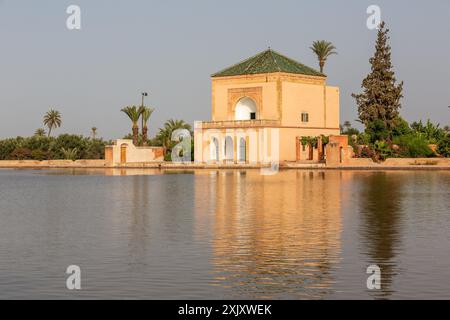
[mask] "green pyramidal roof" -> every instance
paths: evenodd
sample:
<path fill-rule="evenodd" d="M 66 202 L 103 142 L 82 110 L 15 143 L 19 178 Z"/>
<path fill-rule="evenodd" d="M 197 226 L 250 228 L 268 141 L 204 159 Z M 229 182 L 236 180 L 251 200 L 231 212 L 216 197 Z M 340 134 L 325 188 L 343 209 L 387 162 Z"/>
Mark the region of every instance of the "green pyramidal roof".
<path fill-rule="evenodd" d="M 243 61 L 228 68 L 213 74 L 212 77 L 220 77 L 244 75 L 262 74 L 267 73 L 281 72 L 314 76 L 325 77 L 325 75 L 313 69 L 283 55 L 271 49 L 269 49 L 258 54 Z"/>

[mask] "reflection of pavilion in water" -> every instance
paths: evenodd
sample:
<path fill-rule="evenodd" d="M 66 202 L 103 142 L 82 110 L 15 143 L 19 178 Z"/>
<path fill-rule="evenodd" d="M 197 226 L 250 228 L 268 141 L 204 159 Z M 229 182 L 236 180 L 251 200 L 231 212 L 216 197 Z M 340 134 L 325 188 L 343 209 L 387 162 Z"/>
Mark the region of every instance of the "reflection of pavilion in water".
<path fill-rule="evenodd" d="M 215 271 L 215 284 L 231 291 L 236 297 L 261 298 L 279 297 L 308 298 L 320 298 L 326 296 L 335 281 L 333 271 L 339 262 L 341 229 L 340 192 L 341 172 L 283 171 L 273 176 L 262 176 L 258 171 L 211 173 L 210 179 L 197 179 L 196 188 L 196 198 L 209 199 L 211 208 L 215 208 L 215 217 L 211 224 L 213 231 L 213 264 Z M 202 212 L 198 209 L 197 217 L 202 220 Z"/>

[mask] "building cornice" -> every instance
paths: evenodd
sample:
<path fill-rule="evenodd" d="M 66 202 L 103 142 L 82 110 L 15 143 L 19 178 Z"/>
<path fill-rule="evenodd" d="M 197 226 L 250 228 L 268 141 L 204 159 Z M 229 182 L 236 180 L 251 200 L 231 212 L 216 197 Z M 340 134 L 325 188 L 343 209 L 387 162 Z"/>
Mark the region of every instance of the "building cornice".
<path fill-rule="evenodd" d="M 313 76 L 287 73 L 283 72 L 277 72 L 273 73 L 269 73 L 249 75 L 228 76 L 224 77 L 211 77 L 212 83 L 231 84 L 246 84 L 270 82 L 279 82 L 277 81 L 309 84 L 313 84 L 322 85 L 326 84 L 326 77 Z"/>

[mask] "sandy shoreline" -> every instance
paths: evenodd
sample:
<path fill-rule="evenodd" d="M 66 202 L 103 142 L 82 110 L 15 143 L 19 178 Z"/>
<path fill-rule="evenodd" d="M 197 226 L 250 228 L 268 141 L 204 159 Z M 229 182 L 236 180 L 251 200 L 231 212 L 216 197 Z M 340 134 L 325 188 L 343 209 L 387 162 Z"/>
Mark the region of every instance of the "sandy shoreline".
<path fill-rule="evenodd" d="M 35 161 L 29 160 L 17 161 L 0 161 L 0 169 L 62 169 L 68 168 L 77 169 L 162 169 L 185 170 L 203 169 L 210 170 L 227 170 L 234 169 L 239 170 L 269 168 L 269 165 L 233 164 L 207 164 L 158 162 L 136 163 L 130 163 L 118 165 L 112 165 L 108 164 L 103 160 L 79 160 L 75 161 L 65 160 Z M 366 163 L 358 165 L 348 164 L 350 165 L 331 166 L 324 163 L 280 163 L 279 169 L 302 170 L 310 170 L 314 169 L 319 170 L 450 170 L 450 163 L 449 159 L 439 159 L 439 161 L 431 159 L 388 159 L 385 163 L 379 164 L 375 163 L 371 164 Z"/>

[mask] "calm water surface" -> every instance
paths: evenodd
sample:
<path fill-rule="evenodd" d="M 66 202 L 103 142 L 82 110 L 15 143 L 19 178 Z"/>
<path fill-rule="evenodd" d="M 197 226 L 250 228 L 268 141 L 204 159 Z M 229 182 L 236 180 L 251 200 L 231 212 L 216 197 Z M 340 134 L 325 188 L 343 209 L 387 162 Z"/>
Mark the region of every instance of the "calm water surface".
<path fill-rule="evenodd" d="M 233 299 L 255 298 L 296 299 L 450 298 L 450 172 L 298 171 L 283 171 L 274 176 L 261 176 L 258 171 L 199 171 L 182 173 L 132 170 L 0 170 L 0 298 L 56 298 Z M 74 293 L 66 289 L 66 267 L 75 264 L 82 269 L 82 290 Z M 382 289 L 377 291 L 368 291 L 366 268 L 373 264 L 379 265 L 382 271 Z"/>

